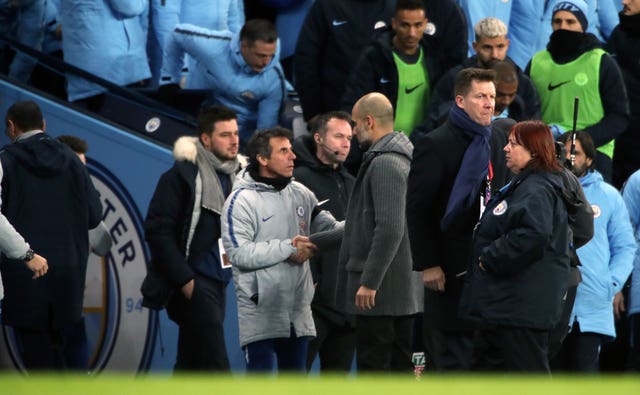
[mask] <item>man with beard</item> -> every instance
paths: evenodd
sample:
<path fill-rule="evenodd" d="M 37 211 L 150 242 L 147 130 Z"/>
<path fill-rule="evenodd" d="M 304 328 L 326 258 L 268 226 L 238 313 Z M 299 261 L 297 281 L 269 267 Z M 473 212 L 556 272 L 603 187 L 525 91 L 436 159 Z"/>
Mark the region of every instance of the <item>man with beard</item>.
<path fill-rule="evenodd" d="M 599 370 L 599 356 L 602 345 L 615 337 L 614 313 L 617 318 L 624 309 L 620 310 L 619 297 L 614 295 L 620 293 L 632 270 L 637 246 L 625 202 L 619 192 L 613 187 L 605 182 L 599 172 L 593 169 L 596 152 L 593 141 L 586 131 L 577 131 L 575 139 L 575 151 L 573 169 L 581 184 L 594 213 L 594 236 L 588 243 L 576 250 L 581 263 L 578 267 L 581 273 L 582 281 L 578 286 L 574 304 L 569 323 L 570 331 L 559 352 L 552 361 L 551 368 L 558 371 L 595 372 Z M 566 145 L 568 159 L 570 159 L 572 132 L 567 132 L 559 140 Z"/>
<path fill-rule="evenodd" d="M 553 31 L 546 49 L 537 53 L 530 62 L 525 71 L 530 77 L 540 94 L 542 118 L 551 128 L 556 138 L 572 127 L 574 98 L 581 98 L 577 123 L 577 128 L 590 134 L 598 150 L 596 158 L 596 167 L 606 181 L 611 181 L 614 140 L 627 127 L 629 110 L 626 91 L 620 70 L 614 60 L 600 48 L 601 44 L 593 34 L 585 32 L 588 26 L 586 17 L 587 7 L 583 0 L 560 1 L 555 5 L 552 20 Z"/>
<path fill-rule="evenodd" d="M 339 279 L 335 295 L 343 301 L 346 312 L 355 315 L 357 362 L 358 372 L 375 371 L 412 371 L 411 344 L 414 315 L 422 311 L 422 289 L 419 275 L 413 272 L 411 266 L 411 254 L 405 216 L 405 201 L 408 174 L 413 147 L 405 134 L 393 130 L 393 106 L 383 93 L 373 92 L 359 99 L 353 107 L 354 132 L 364 152 L 363 160 L 347 209 L 345 230 L 339 257 Z"/>
<path fill-rule="evenodd" d="M 524 99 L 518 95 L 518 79 L 516 67 L 513 63 L 505 61 L 496 61 L 491 68 L 496 71 L 496 78 L 495 82 L 496 94 L 494 113 L 494 119 L 505 118 L 510 118 L 518 122 L 526 120 L 526 105 Z"/>
<path fill-rule="evenodd" d="M 607 43 L 607 49 L 616 60 L 622 71 L 627 90 L 631 118 L 627 128 L 617 139 L 617 143 L 614 151 L 613 168 L 613 185 L 620 188 L 624 181 L 634 172 L 640 168 L 640 140 L 637 136 L 640 132 L 640 62 L 637 61 L 640 57 L 640 0 L 623 0 L 623 9 L 619 15 L 620 22 L 611 35 Z"/>
<path fill-rule="evenodd" d="M 229 364 L 224 341 L 223 324 L 225 312 L 225 298 L 226 286 L 231 276 L 230 266 L 223 261 L 219 247 L 221 232 L 220 218 L 225 198 L 229 195 L 234 177 L 241 165 L 238 157 L 239 141 L 238 126 L 235 113 L 226 107 L 212 106 L 202 110 L 197 121 L 198 137 L 185 136 L 178 139 L 174 147 L 175 165 L 161 176 L 149 206 L 145 224 L 145 237 L 149 244 L 152 258 L 149 272 L 142 286 L 143 306 L 160 309 L 166 306 L 169 317 L 179 325 L 179 331 L 175 370 L 229 371 Z"/>
<path fill-rule="evenodd" d="M 427 114 L 424 122 L 417 127 L 412 138 L 414 142 L 419 136 L 429 132 L 445 122 L 455 97 L 454 88 L 456 76 L 460 70 L 472 67 L 484 69 L 490 69 L 495 62 L 502 61 L 512 63 L 516 69 L 518 82 L 517 93 L 524 101 L 524 111 L 522 119 L 540 119 L 540 101 L 535 88 L 530 80 L 515 64 L 507 55 L 510 42 L 507 36 L 507 27 L 504 22 L 496 18 L 490 17 L 481 19 L 474 27 L 475 37 L 473 48 L 476 54 L 468 58 L 461 64 L 447 71 L 433 88 L 431 98 L 427 108 Z"/>

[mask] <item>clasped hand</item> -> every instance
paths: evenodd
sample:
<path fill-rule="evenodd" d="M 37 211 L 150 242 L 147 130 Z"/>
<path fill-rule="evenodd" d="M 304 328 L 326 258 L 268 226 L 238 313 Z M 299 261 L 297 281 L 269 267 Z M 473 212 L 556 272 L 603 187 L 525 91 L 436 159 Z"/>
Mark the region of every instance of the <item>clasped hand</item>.
<path fill-rule="evenodd" d="M 290 259 L 297 263 L 301 264 L 311 258 L 317 250 L 317 246 L 313 243 L 310 240 L 307 236 L 297 235 L 292 240 L 292 245 L 296 248 L 296 252 L 290 255 Z"/>

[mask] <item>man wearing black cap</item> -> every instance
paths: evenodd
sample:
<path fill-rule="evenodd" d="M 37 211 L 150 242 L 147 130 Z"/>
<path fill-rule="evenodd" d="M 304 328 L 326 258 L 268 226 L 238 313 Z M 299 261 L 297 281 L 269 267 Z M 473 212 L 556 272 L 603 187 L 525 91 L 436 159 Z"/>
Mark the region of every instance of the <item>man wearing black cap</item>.
<path fill-rule="evenodd" d="M 577 128 L 587 131 L 593 139 L 598 151 L 596 162 L 597 169 L 607 182 L 611 181 L 614 139 L 626 128 L 629 110 L 626 92 L 620 70 L 614 60 L 601 48 L 601 44 L 593 34 L 585 32 L 589 24 L 586 18 L 587 6 L 583 0 L 573 0 L 557 2 L 553 10 L 552 25 L 553 31 L 546 49 L 537 53 L 531 60 L 525 71 L 530 76 L 540 95 L 542 118 L 551 127 L 555 137 L 572 128 L 574 101 L 575 96 L 580 98 Z"/>

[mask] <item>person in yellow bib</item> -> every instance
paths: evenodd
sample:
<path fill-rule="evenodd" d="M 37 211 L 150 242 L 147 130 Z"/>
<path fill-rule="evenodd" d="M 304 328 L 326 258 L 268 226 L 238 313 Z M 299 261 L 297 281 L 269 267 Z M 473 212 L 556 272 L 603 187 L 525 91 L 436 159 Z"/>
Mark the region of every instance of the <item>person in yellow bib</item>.
<path fill-rule="evenodd" d="M 552 25 L 553 31 L 546 49 L 535 54 L 524 71 L 529 75 L 540 95 L 542 118 L 550 127 L 556 137 L 572 128 L 573 119 L 574 97 L 580 98 L 577 128 L 589 132 L 598 150 L 596 162 L 597 169 L 607 182 L 611 182 L 614 141 L 625 129 L 628 123 L 629 106 L 627 96 L 620 69 L 614 60 L 601 48 L 602 44 L 592 33 L 585 33 L 588 25 L 586 16 L 587 4 L 582 0 L 557 1 L 553 10 Z"/>

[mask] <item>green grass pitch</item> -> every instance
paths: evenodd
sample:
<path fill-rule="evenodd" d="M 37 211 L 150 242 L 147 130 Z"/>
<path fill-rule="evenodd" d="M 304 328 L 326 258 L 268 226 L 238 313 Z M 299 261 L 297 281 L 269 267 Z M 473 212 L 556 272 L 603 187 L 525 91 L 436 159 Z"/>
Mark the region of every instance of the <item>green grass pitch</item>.
<path fill-rule="evenodd" d="M 0 374 L 0 394 L 9 395 L 49 394 L 54 395 L 192 395 L 196 394 L 219 395 L 236 395 L 240 394 L 267 395 L 299 394 L 304 395 L 331 395 L 338 394 L 361 395 L 383 394 L 394 395 L 454 395 L 550 395 L 554 394 L 607 395 L 631 395 L 640 394 L 640 373 L 626 375 L 568 376 L 545 377 L 505 375 L 485 376 L 461 375 L 440 375 L 426 374 L 418 381 L 412 375 L 400 376 L 383 375 L 350 377 L 288 376 L 224 376 L 202 375 L 174 376 L 151 374 L 138 376 L 103 374 L 92 377 L 73 375 L 38 375 Z"/>

